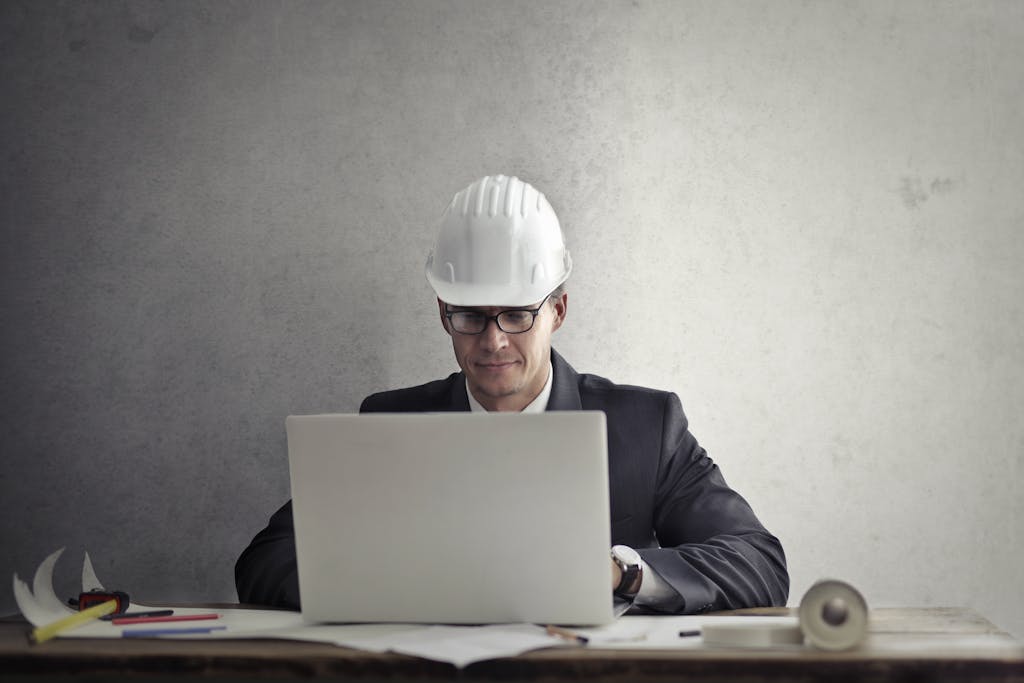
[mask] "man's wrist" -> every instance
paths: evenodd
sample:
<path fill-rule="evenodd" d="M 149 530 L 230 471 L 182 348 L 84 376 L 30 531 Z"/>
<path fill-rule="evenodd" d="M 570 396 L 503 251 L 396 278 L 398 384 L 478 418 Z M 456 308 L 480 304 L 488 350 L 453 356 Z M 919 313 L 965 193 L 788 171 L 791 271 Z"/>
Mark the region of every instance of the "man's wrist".
<path fill-rule="evenodd" d="M 633 549 L 624 545 L 617 545 L 612 547 L 611 554 L 614 565 L 618 568 L 620 577 L 619 581 L 613 591 L 616 596 L 628 599 L 634 599 L 639 592 L 643 579 L 643 563 L 638 553 Z"/>

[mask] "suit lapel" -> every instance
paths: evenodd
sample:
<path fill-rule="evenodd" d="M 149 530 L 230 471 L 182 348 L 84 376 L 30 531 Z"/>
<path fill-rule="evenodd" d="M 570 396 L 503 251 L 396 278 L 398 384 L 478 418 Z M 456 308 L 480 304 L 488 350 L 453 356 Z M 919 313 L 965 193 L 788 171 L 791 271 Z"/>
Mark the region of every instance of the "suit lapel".
<path fill-rule="evenodd" d="M 458 412 L 466 412 L 470 411 L 470 406 L 468 402 L 465 373 L 459 372 L 452 376 L 453 380 L 450 387 L 448 405 L 443 410 Z"/>
<path fill-rule="evenodd" d="M 553 378 L 552 389 L 547 408 L 548 411 L 565 410 L 582 410 L 582 405 L 578 385 L 579 377 L 575 370 L 552 347 L 551 352 L 551 359 L 553 371 Z"/>

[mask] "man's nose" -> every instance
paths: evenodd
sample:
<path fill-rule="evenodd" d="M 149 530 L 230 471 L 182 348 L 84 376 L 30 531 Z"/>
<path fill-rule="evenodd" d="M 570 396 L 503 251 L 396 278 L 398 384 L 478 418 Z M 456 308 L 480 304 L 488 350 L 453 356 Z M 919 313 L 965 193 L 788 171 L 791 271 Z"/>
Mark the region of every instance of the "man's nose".
<path fill-rule="evenodd" d="M 496 319 L 487 320 L 487 324 L 483 332 L 479 334 L 481 343 L 486 350 L 491 351 L 498 350 L 508 345 L 507 334 L 498 327 Z"/>

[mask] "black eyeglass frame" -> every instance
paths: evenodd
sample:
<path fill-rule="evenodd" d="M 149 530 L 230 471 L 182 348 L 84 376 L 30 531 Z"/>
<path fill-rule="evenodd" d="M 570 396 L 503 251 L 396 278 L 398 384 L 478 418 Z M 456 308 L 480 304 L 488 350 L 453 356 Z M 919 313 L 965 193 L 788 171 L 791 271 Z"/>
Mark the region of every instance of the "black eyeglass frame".
<path fill-rule="evenodd" d="M 503 310 L 492 316 L 488 316 L 478 311 L 450 311 L 446 302 L 444 316 L 448 319 L 450 329 L 454 332 L 470 336 L 477 335 L 484 333 L 487 329 L 489 321 L 493 321 L 500 331 L 507 334 L 522 334 L 530 331 L 535 324 L 536 318 L 547 302 L 551 295 L 549 293 L 536 308 L 515 308 Z M 452 321 L 452 316 L 459 313 L 470 313 L 479 316 L 483 319 L 483 327 L 477 332 L 464 332 L 456 329 Z M 526 329 L 517 331 L 510 331 L 503 328 L 498 319 L 507 313 L 530 313 L 532 316 L 530 324 Z"/>

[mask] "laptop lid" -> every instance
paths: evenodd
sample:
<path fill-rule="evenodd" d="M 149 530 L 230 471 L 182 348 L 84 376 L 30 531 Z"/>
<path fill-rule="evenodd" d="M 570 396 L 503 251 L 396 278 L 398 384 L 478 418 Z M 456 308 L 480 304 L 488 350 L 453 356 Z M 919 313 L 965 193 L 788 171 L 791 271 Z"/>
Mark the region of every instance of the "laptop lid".
<path fill-rule="evenodd" d="M 606 429 L 604 413 L 555 411 L 538 414 L 507 413 L 381 414 L 290 416 L 286 420 L 300 593 L 304 618 L 309 622 L 534 623 L 599 624 L 613 620 L 611 581 Z"/>

